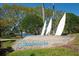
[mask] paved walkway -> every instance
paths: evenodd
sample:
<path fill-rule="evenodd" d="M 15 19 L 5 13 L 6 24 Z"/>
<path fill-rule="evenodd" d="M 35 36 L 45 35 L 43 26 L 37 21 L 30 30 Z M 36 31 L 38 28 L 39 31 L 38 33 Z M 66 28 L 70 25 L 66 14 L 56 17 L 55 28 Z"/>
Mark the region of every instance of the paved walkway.
<path fill-rule="evenodd" d="M 19 39 L 0 39 L 0 41 L 12 41 L 17 40 Z"/>

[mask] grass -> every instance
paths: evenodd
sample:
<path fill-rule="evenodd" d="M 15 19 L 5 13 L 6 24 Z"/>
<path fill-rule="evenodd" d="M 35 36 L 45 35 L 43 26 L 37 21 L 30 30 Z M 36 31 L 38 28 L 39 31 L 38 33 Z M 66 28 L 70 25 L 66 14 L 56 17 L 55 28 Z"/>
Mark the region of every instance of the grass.
<path fill-rule="evenodd" d="M 42 49 L 29 50 L 17 51 L 13 52 L 7 55 L 10 56 L 79 56 L 79 53 L 72 50 L 72 49 L 60 47 L 61 48 L 54 48 Z"/>
<path fill-rule="evenodd" d="M 4 48 L 11 47 L 13 43 L 12 41 L 5 41 L 1 43 L 1 48 Z"/>
<path fill-rule="evenodd" d="M 34 50 L 21 50 L 21 51 L 14 51 L 14 52 L 7 54 L 8 56 L 79 56 L 79 50 L 77 51 L 76 48 L 79 48 L 79 34 L 75 34 L 76 37 L 75 40 L 73 40 L 70 44 L 67 45 L 70 45 L 72 48 L 69 48 L 69 47 L 64 47 L 62 46 L 62 47 L 57 47 L 58 48 L 34 49 Z M 72 46 L 72 45 L 74 45 Z M 74 48 L 75 47 L 75 49 Z M 74 46 L 74 47 L 73 46 Z"/>

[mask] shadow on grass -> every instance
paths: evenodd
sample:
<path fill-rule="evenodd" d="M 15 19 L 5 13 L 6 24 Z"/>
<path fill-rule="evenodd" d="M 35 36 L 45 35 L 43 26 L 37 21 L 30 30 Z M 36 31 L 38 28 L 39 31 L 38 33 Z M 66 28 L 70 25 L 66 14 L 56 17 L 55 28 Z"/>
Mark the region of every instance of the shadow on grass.
<path fill-rule="evenodd" d="M 35 54 L 33 53 L 29 56 L 35 56 Z"/>
<path fill-rule="evenodd" d="M 6 54 L 7 54 L 14 51 L 11 47 L 6 47 L 8 48 L 0 48 L 0 56 L 6 56 Z"/>

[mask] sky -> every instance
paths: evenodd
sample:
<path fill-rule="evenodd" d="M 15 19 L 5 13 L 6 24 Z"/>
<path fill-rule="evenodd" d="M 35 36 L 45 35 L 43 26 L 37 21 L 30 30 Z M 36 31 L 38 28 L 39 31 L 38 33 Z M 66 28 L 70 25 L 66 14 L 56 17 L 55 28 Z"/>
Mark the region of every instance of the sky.
<path fill-rule="evenodd" d="M 54 6 L 55 4 L 55 10 L 57 10 L 65 12 L 73 13 L 79 16 L 79 3 L 55 3 Z M 34 7 L 42 5 L 42 3 L 16 3 L 16 5 L 28 7 Z M 49 3 L 44 3 L 45 8 L 52 8 L 52 6 L 53 4 Z M 0 7 L 2 7 L 2 5 L 4 4 L 0 3 Z M 10 5 L 12 5 L 11 3 Z"/>

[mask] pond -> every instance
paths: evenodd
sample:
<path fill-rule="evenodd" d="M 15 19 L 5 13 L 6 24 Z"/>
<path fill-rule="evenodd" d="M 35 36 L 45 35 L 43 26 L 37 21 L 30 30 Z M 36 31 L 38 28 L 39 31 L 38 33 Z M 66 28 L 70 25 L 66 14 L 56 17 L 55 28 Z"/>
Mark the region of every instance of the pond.
<path fill-rule="evenodd" d="M 30 34 L 23 32 L 22 35 L 22 37 L 28 36 L 32 36 L 32 34 Z M 20 36 L 21 36 L 21 33 L 17 34 Z"/>

